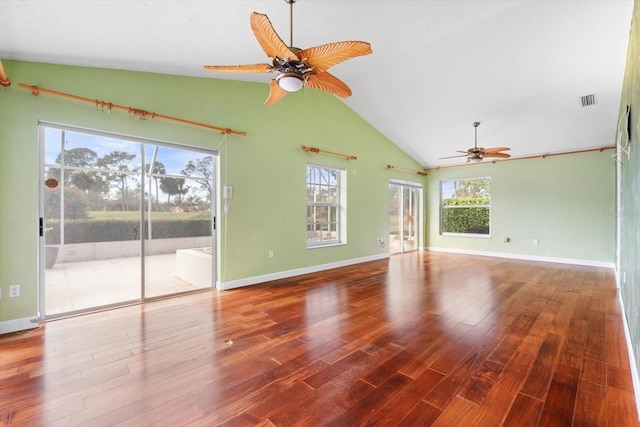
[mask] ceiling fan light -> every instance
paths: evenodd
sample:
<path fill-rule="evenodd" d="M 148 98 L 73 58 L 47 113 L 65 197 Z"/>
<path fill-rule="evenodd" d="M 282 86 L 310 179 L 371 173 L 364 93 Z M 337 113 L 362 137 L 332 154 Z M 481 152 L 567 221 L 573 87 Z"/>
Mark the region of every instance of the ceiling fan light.
<path fill-rule="evenodd" d="M 288 72 L 283 72 L 276 77 L 277 82 L 281 88 L 288 92 L 294 92 L 300 90 L 304 85 L 304 77 L 298 73 Z"/>
<path fill-rule="evenodd" d="M 476 163 L 481 162 L 483 159 L 483 157 L 479 156 L 474 156 L 469 158 L 470 161 Z"/>

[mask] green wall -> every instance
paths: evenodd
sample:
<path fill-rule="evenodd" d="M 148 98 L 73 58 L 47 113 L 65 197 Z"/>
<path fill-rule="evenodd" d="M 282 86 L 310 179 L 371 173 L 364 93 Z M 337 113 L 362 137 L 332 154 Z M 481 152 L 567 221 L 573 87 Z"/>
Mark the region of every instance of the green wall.
<path fill-rule="evenodd" d="M 234 186 L 229 215 L 219 215 L 218 239 L 219 247 L 218 274 L 218 281 L 232 282 L 325 265 L 386 256 L 386 250 L 376 243 L 376 238 L 388 236 L 388 183 L 391 178 L 413 180 L 413 176 L 385 168 L 388 163 L 405 168 L 420 169 L 418 164 L 331 94 L 310 89 L 291 94 L 274 106 L 263 105 L 269 89 L 267 83 L 253 83 L 10 61 L 2 62 L 13 85 L 0 93 L 0 285 L 4 290 L 0 303 L 0 323 L 35 316 L 38 310 L 38 197 L 39 193 L 37 124 L 40 120 L 190 145 L 220 149 L 221 183 Z M 348 218 L 347 245 L 306 250 L 306 164 L 310 161 L 346 168 Z M 18 86 L 18 82 L 178 117 L 248 132 L 246 137 L 229 135 L 225 145 L 219 132 L 155 119 L 138 120 L 121 111 L 103 112 L 88 104 L 44 94 L 36 96 Z M 299 148 L 301 144 L 356 156 L 358 160 L 349 162 L 340 158 L 306 153 Z M 7 299 L 8 284 L 22 284 L 22 297 Z M 275 258 L 268 259 L 269 250 L 274 250 Z"/>
<path fill-rule="evenodd" d="M 622 92 L 620 114 L 621 118 L 627 105 L 631 105 L 631 117 L 632 121 L 631 132 L 630 157 L 623 153 L 620 157 L 623 162 L 620 175 L 621 187 L 621 207 L 618 216 L 621 228 L 620 243 L 620 270 L 618 274 L 623 302 L 636 362 L 640 361 L 640 146 L 640 60 L 640 0 L 635 0 L 635 4 L 629 44 L 627 62 Z M 640 365 L 635 367 L 640 370 Z"/>
<path fill-rule="evenodd" d="M 615 255 L 615 164 L 611 157 L 613 149 L 593 152 L 491 163 L 483 163 L 428 171 L 426 188 L 427 210 L 427 224 L 426 246 L 436 249 L 474 252 L 539 259 L 566 260 L 570 262 L 613 266 Z M 491 238 L 451 236 L 440 235 L 439 227 L 439 188 L 441 180 L 491 176 Z M 534 239 L 539 239 L 539 245 L 532 244 Z M 503 237 L 508 237 L 510 241 L 504 242 Z"/>

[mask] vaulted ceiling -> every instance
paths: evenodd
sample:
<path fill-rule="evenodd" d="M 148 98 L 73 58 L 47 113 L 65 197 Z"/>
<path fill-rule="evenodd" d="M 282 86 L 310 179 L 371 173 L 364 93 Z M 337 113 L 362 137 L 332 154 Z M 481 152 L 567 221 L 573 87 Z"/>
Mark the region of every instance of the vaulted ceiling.
<path fill-rule="evenodd" d="M 298 0 L 294 5 L 293 41 L 296 47 L 305 48 L 341 40 L 363 40 L 371 43 L 373 54 L 337 64 L 330 71 L 350 86 L 354 94 L 343 102 L 426 168 L 466 162 L 465 158 L 439 160 L 473 146 L 475 120 L 482 123 L 477 132 L 480 147 L 510 146 L 512 157 L 517 157 L 613 145 L 634 0 Z M 283 0 L 0 0 L 0 59 L 7 59 L 141 71 L 210 78 L 264 82 L 265 99 L 271 74 L 223 74 L 203 70 L 204 64 L 246 64 L 269 62 L 249 28 L 249 15 L 254 11 L 267 14 L 283 40 L 289 42 L 289 5 Z M 580 97 L 594 94 L 597 103 L 583 108 Z"/>

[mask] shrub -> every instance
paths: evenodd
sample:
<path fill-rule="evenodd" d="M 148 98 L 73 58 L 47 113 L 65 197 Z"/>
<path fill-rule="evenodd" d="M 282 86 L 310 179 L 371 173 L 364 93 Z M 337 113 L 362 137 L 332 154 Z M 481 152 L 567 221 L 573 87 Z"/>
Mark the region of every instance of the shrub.
<path fill-rule="evenodd" d="M 104 242 L 136 240 L 140 238 L 139 221 L 111 219 L 71 219 L 65 221 L 65 244 L 77 243 Z M 212 231 L 210 219 L 199 219 L 166 220 L 153 220 L 153 239 L 161 239 L 187 237 L 210 236 Z M 60 220 L 47 220 L 46 224 L 47 230 L 45 244 L 60 244 Z M 145 238 L 148 238 L 148 221 L 145 221 Z"/>
<path fill-rule="evenodd" d="M 88 206 L 87 198 L 84 192 L 74 187 L 65 187 L 64 197 L 65 201 L 64 210 L 65 208 L 65 217 L 71 219 L 88 218 L 87 210 Z M 45 218 L 60 218 L 60 186 L 52 189 L 46 189 L 45 196 L 45 205 L 46 209 L 45 214 Z"/>
<path fill-rule="evenodd" d="M 447 209 L 442 209 L 442 231 L 450 233 L 489 234 L 489 220 L 490 215 L 489 208 L 451 208 Z"/>

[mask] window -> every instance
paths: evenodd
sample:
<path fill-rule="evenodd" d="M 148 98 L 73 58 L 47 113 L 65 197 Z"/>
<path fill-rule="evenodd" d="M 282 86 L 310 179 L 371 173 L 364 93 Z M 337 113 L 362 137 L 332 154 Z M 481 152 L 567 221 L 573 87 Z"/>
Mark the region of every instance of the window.
<path fill-rule="evenodd" d="M 480 235 L 490 236 L 490 177 L 478 178 L 449 180 L 441 181 L 441 234 L 449 234 Z"/>
<path fill-rule="evenodd" d="M 346 217 L 344 211 L 345 207 L 344 194 L 344 171 L 337 168 L 313 164 L 308 164 L 306 177 L 307 195 L 307 247 L 344 243 L 344 226 L 343 222 Z"/>

